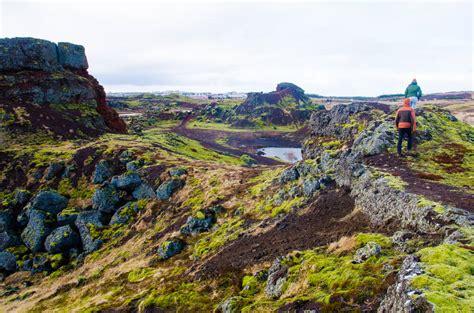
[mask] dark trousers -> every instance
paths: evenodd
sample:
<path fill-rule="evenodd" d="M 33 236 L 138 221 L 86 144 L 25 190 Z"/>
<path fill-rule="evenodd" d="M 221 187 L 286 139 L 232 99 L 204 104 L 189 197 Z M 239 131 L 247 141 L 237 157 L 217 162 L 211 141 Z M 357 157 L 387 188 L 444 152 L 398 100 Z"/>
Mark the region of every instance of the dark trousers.
<path fill-rule="evenodd" d="M 411 128 L 399 128 L 398 131 L 398 141 L 397 148 L 398 154 L 401 154 L 402 147 L 402 143 L 405 136 L 407 137 L 408 144 L 407 145 L 407 150 L 410 151 L 412 147 L 412 141 L 413 137 L 412 136 L 412 132 Z"/>

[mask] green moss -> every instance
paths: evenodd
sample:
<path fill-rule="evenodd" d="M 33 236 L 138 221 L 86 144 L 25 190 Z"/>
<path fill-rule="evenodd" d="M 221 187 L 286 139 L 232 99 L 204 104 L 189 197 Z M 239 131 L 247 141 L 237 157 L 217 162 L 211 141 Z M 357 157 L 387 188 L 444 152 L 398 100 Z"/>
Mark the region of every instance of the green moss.
<path fill-rule="evenodd" d="M 167 291 L 158 289 L 153 291 L 140 303 L 139 308 L 142 311 L 148 308 L 172 309 L 172 311 L 183 312 L 212 312 L 213 306 L 209 295 L 201 291 L 199 285 L 195 283 L 182 283 Z"/>
<path fill-rule="evenodd" d="M 131 272 L 130 271 L 127 277 L 128 281 L 132 283 L 139 282 L 152 275 L 156 272 L 156 270 L 151 268 L 142 268 L 133 270 Z"/>
<path fill-rule="evenodd" d="M 271 301 L 266 297 L 262 295 L 263 291 L 259 291 L 249 299 L 249 303 L 241 311 L 248 312 L 274 311 L 282 305 L 302 300 L 309 300 L 322 303 L 324 312 L 338 312 L 348 308 L 343 303 L 350 303 L 354 305 L 361 304 L 382 296 L 390 283 L 387 279 L 387 274 L 383 267 L 387 263 L 397 268 L 401 262 L 401 255 L 396 251 L 388 248 L 387 238 L 376 234 L 362 234 L 358 239 L 360 244 L 369 240 L 377 241 L 385 246 L 381 254 L 373 256 L 363 263 L 359 264 L 353 264 L 353 254 L 343 255 L 337 255 L 325 252 L 326 249 L 310 250 L 294 253 L 283 261 L 283 265 L 289 266 L 287 279 L 283 287 L 284 292 L 280 299 Z M 343 301 L 331 301 L 333 296 L 342 297 Z"/>
<path fill-rule="evenodd" d="M 448 118 L 448 114 L 432 106 L 427 105 L 424 109 L 426 110 L 425 115 L 417 117 L 418 132 L 429 131 L 433 139 L 423 141 L 417 145 L 416 150 L 420 152 L 416 157 L 408 157 L 408 163 L 411 168 L 420 172 L 434 175 L 441 178 L 439 182 L 455 187 L 462 188 L 467 192 L 474 193 L 473 185 L 474 187 L 474 127 L 460 121 L 452 121 Z"/>
<path fill-rule="evenodd" d="M 430 207 L 437 213 L 441 214 L 445 212 L 445 207 L 442 205 L 440 203 L 429 200 L 421 196 L 419 196 L 419 199 L 417 203 L 417 207 Z"/>
<path fill-rule="evenodd" d="M 427 248 L 420 250 L 417 254 L 420 258 L 425 273 L 414 278 L 411 282 L 412 286 L 422 291 L 427 300 L 434 304 L 436 311 L 445 312 L 474 312 L 474 254 L 470 250 L 454 245 L 444 244 L 436 247 Z"/>
<path fill-rule="evenodd" d="M 245 221 L 237 217 L 235 217 L 229 220 L 228 220 L 223 223 L 214 231 L 210 233 L 198 240 L 194 246 L 194 251 L 193 255 L 200 258 L 211 252 L 215 251 L 222 246 L 231 241 L 237 239 L 238 235 L 245 230 L 241 227 L 244 222 Z"/>
<path fill-rule="evenodd" d="M 190 207 L 193 211 L 201 209 L 203 204 L 205 201 L 205 195 L 200 185 L 200 181 L 197 178 L 193 177 L 189 177 L 187 181 L 188 186 L 192 186 L 193 188 L 187 200 L 183 203 L 183 207 Z"/>
<path fill-rule="evenodd" d="M 264 171 L 259 175 L 255 177 L 250 179 L 249 183 L 255 184 L 251 187 L 250 187 L 249 191 L 252 197 L 256 197 L 261 195 L 266 189 L 273 185 L 273 181 L 277 178 L 284 169 L 282 168 L 279 168 L 275 169 L 269 169 Z"/>
<path fill-rule="evenodd" d="M 259 282 L 254 276 L 244 276 L 242 283 L 242 291 L 239 293 L 244 296 L 251 296 L 257 293 L 259 290 L 261 284 Z"/>
<path fill-rule="evenodd" d="M 405 190 L 405 189 L 408 184 L 404 181 L 398 176 L 395 176 L 391 174 L 384 172 L 382 172 L 383 177 L 384 179 L 387 183 L 387 185 L 393 188 L 400 190 Z"/>
<path fill-rule="evenodd" d="M 293 209 L 299 206 L 303 203 L 304 199 L 303 197 L 296 197 L 292 199 L 284 201 L 281 205 L 272 208 L 271 213 L 272 216 L 276 216 L 282 213 L 288 213 Z"/>
<path fill-rule="evenodd" d="M 384 235 L 376 233 L 360 233 L 356 235 L 357 248 L 358 247 L 359 248 L 366 245 L 369 242 L 374 242 L 378 244 L 384 249 L 391 248 L 392 246 L 392 242 L 390 238 Z"/>

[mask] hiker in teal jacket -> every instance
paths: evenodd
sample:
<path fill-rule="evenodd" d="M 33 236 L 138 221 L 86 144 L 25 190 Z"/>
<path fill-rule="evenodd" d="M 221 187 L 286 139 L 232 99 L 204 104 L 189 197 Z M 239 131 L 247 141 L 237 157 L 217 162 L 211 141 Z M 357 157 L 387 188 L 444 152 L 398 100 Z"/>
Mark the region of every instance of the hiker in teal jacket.
<path fill-rule="evenodd" d="M 411 108 L 416 109 L 416 105 L 418 100 L 421 98 L 422 94 L 421 88 L 418 85 L 416 79 L 413 79 L 413 80 L 410 85 L 408 85 L 405 91 L 405 98 L 409 98 L 410 100 L 410 104 Z"/>

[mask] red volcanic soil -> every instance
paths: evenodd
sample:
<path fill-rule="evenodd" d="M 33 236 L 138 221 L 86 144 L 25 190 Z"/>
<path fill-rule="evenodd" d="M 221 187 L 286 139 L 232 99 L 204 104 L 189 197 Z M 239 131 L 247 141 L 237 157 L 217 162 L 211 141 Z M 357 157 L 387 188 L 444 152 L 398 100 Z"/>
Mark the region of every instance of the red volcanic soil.
<path fill-rule="evenodd" d="M 366 216 L 361 212 L 353 213 L 354 203 L 347 190 L 341 189 L 329 189 L 322 192 L 315 202 L 311 204 L 307 211 L 302 214 L 290 214 L 280 220 L 274 219 L 271 226 L 272 221 L 263 221 L 256 233 L 249 233 L 228 244 L 215 254 L 203 260 L 194 270 L 198 277 L 214 277 L 229 272 L 238 273 L 249 266 L 267 261 L 271 261 L 294 250 L 303 250 L 326 245 L 339 239 L 343 236 L 348 236 L 360 232 L 373 231 Z"/>
<path fill-rule="evenodd" d="M 410 169 L 405 159 L 400 158 L 393 154 L 386 153 L 366 158 L 367 164 L 384 170 L 395 176 L 398 176 L 409 185 L 406 188 L 407 191 L 413 193 L 420 194 L 431 200 L 440 202 L 452 205 L 458 208 L 464 209 L 474 213 L 474 195 L 465 192 L 457 188 L 436 182 L 443 178 L 436 175 L 414 171 Z M 455 157 L 451 161 L 455 163 L 454 166 L 457 165 Z"/>
<path fill-rule="evenodd" d="M 291 142 L 291 146 L 300 145 L 295 141 L 284 142 L 281 138 L 283 133 L 273 132 L 240 132 L 236 133 L 217 130 L 193 129 L 189 129 L 185 126 L 193 119 L 193 115 L 188 115 L 179 125 L 171 129 L 175 133 L 200 142 L 205 147 L 220 152 L 238 156 L 246 154 L 250 156 L 262 165 L 281 165 L 285 163 L 269 158 L 264 157 L 253 153 L 252 149 L 246 145 L 253 142 L 258 138 L 268 136 L 281 139 L 276 139 L 274 141 L 280 140 L 280 145 L 284 147 L 281 143 L 289 144 Z M 233 146 L 237 146 L 239 148 L 233 148 L 216 143 L 215 140 L 223 137 L 229 137 Z"/>

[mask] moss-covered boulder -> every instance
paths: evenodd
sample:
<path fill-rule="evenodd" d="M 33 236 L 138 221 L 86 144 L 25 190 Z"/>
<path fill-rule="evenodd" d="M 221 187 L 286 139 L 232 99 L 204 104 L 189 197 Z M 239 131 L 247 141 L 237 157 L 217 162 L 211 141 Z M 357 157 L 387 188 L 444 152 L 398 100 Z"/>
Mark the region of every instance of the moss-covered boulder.
<path fill-rule="evenodd" d="M 132 194 L 133 197 L 138 200 L 143 199 L 151 199 L 156 198 L 156 196 L 155 192 L 151 186 L 149 184 L 143 183 L 134 190 Z"/>
<path fill-rule="evenodd" d="M 168 200 L 177 190 L 181 189 L 184 185 L 184 181 L 180 179 L 176 178 L 173 178 L 163 183 L 158 187 L 156 191 L 156 195 L 159 200 Z"/>
<path fill-rule="evenodd" d="M 126 191 L 132 191 L 136 188 L 141 185 L 142 181 L 140 176 L 138 173 L 134 172 L 128 172 L 122 175 L 113 177 L 111 181 L 111 185 L 118 189 Z"/>
<path fill-rule="evenodd" d="M 58 253 L 67 252 L 70 248 L 77 247 L 81 246 L 81 240 L 79 234 L 68 225 L 62 226 L 53 230 L 48 236 L 45 241 L 45 245 L 46 251 L 53 254 Z"/>
<path fill-rule="evenodd" d="M 49 213 L 37 210 L 30 210 L 28 223 L 27 225 L 21 234 L 21 237 L 26 246 L 33 252 L 38 252 L 44 250 L 44 242 L 46 238 L 50 233 L 54 222 L 54 218 Z"/>
<path fill-rule="evenodd" d="M 67 207 L 68 202 L 67 198 L 61 195 L 56 191 L 52 190 L 42 191 L 37 194 L 30 202 L 31 206 L 30 205 L 30 210 L 37 210 L 47 212 L 53 214 L 58 214 L 62 210 Z"/>
<path fill-rule="evenodd" d="M 76 219 L 75 224 L 79 232 L 83 247 L 84 251 L 91 252 L 99 249 L 103 242 L 101 239 L 95 238 L 94 233 L 96 229 L 104 226 L 102 220 L 102 216 L 100 211 L 84 211 L 79 214 Z"/>
<path fill-rule="evenodd" d="M 164 242 L 158 249 L 157 252 L 158 256 L 161 260 L 165 260 L 170 258 L 177 254 L 178 254 L 185 248 L 186 244 L 184 241 L 178 238 L 174 238 Z"/>
<path fill-rule="evenodd" d="M 138 207 L 137 203 L 134 203 L 130 202 L 125 205 L 121 207 L 115 212 L 110 221 L 109 225 L 120 224 L 125 224 L 129 222 L 133 216 L 137 214 L 139 210 L 138 211 Z"/>
<path fill-rule="evenodd" d="M 199 212 L 196 216 L 192 216 L 188 217 L 185 225 L 181 228 L 180 232 L 184 235 L 190 235 L 194 236 L 198 234 L 209 230 L 215 222 L 216 218 L 214 212 L 210 210 L 206 210 L 203 212 Z"/>
<path fill-rule="evenodd" d="M 92 201 L 93 209 L 108 213 L 115 211 L 115 207 L 120 200 L 119 193 L 116 189 L 112 184 L 108 184 L 103 187 L 96 190 L 93 196 Z"/>
<path fill-rule="evenodd" d="M 15 235 L 9 232 L 5 231 L 1 232 L 0 233 L 0 251 L 2 251 L 9 247 L 15 246 L 19 244 L 20 244 L 20 242 L 19 238 Z"/>
<path fill-rule="evenodd" d="M 111 177 L 112 177 L 113 173 L 110 163 L 106 160 L 100 160 L 96 165 L 95 170 L 93 174 L 92 180 L 94 184 L 100 184 L 102 183 Z"/>
<path fill-rule="evenodd" d="M 0 271 L 3 272 L 14 272 L 17 268 L 16 258 L 15 255 L 9 252 L 3 251 L 4 252 L 0 252 Z"/>
<path fill-rule="evenodd" d="M 62 172 L 63 172 L 65 168 L 65 164 L 64 161 L 59 161 L 61 162 L 51 162 L 46 170 L 45 177 L 46 180 L 51 180 L 54 178 L 59 177 Z"/>

